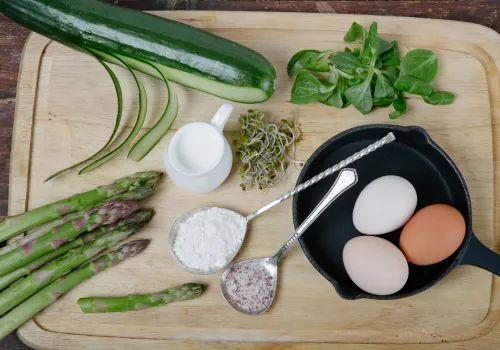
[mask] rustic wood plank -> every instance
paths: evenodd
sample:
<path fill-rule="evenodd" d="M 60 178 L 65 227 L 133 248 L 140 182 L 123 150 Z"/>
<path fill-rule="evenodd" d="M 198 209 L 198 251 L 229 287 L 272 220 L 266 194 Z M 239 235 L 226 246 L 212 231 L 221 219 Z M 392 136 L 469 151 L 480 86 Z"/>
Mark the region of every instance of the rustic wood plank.
<path fill-rule="evenodd" d="M 3 57 L 0 61 L 0 217 L 7 215 L 7 207 L 9 175 L 10 152 L 12 131 L 13 116 L 14 112 L 17 78 L 22 49 L 25 40 L 29 31 L 14 23 L 2 15 L 0 15 L 0 57 Z"/>

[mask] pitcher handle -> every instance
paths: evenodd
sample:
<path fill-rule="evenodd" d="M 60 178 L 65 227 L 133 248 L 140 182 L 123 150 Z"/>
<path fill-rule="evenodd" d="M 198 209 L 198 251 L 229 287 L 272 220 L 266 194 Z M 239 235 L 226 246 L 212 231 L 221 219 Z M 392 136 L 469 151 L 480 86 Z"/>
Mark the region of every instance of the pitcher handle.
<path fill-rule="evenodd" d="M 223 131 L 225 125 L 233 110 L 233 106 L 228 103 L 224 103 L 218 110 L 210 122 L 213 125 L 221 132 Z"/>

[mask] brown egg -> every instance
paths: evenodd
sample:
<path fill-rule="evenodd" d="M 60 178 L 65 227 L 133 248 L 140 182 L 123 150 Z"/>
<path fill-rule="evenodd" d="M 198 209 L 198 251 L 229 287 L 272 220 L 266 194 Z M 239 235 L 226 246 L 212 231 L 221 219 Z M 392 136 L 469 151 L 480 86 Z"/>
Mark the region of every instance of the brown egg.
<path fill-rule="evenodd" d="M 437 263 L 452 255 L 460 246 L 464 238 L 466 229 L 465 220 L 458 210 L 450 206 L 442 204 L 434 204 L 426 207 L 418 211 L 407 223 L 403 229 L 400 239 L 400 248 L 409 262 L 418 265 L 428 265 Z"/>

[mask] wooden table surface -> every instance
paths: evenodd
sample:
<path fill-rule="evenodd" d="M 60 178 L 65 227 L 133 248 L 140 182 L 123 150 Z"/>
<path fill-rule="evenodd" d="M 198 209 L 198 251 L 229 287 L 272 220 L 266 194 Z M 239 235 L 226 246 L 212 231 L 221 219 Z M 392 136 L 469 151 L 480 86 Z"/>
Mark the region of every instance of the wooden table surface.
<path fill-rule="evenodd" d="M 300 12 L 345 13 L 396 16 L 407 16 L 446 19 L 478 23 L 489 27 L 500 32 L 500 0 L 389 0 L 383 1 L 373 0 L 355 1 L 319 1 L 303 0 L 287 1 L 275 0 L 271 1 L 265 0 L 256 1 L 248 0 L 225 1 L 214 0 L 108 0 L 118 5 L 143 10 L 214 10 Z M 16 94 L 16 88 L 19 65 L 23 46 L 29 31 L 18 25 L 0 14 L 0 170 L 0 218 L 7 214 L 11 136 Z M 0 350 L 8 349 L 12 350 L 29 349 L 13 334 L 0 342 Z"/>

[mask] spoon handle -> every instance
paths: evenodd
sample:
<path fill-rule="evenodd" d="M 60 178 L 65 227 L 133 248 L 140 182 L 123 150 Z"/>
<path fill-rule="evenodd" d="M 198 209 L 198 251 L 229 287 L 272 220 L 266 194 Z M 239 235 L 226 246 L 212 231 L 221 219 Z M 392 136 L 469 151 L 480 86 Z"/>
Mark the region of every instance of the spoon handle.
<path fill-rule="evenodd" d="M 297 229 L 293 235 L 275 255 L 273 259 L 279 260 L 281 257 L 289 248 L 311 225 L 324 211 L 332 203 L 347 190 L 356 184 L 358 180 L 356 169 L 343 169 L 328 192 L 321 201 Z"/>
<path fill-rule="evenodd" d="M 381 139 L 365 148 L 317 175 L 290 191 L 280 196 L 272 202 L 254 212 L 246 217 L 247 221 L 251 220 L 263 213 L 269 209 L 293 196 L 298 193 L 306 189 L 350 164 L 369 154 L 383 146 L 394 141 L 396 136 L 391 132 Z"/>

